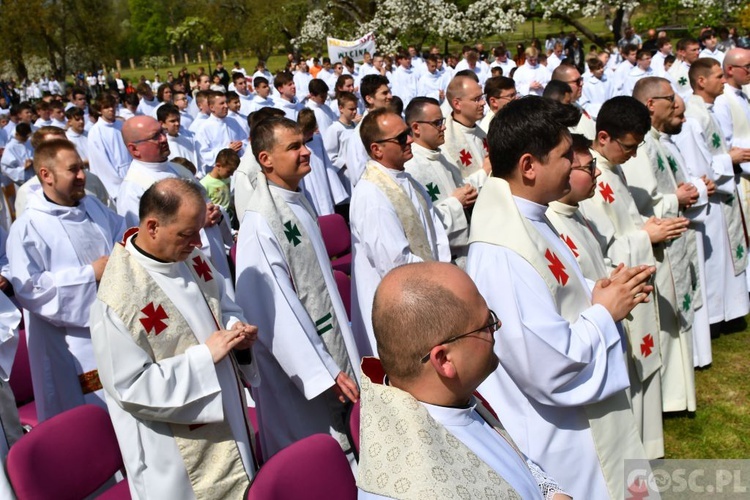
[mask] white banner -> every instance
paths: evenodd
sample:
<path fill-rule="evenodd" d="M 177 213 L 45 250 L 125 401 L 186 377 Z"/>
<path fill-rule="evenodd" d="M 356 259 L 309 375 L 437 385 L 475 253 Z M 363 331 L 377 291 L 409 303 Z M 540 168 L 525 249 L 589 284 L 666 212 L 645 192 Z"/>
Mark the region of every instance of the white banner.
<path fill-rule="evenodd" d="M 359 62 L 363 61 L 363 56 L 366 51 L 372 54 L 375 52 L 375 35 L 371 32 L 357 40 L 351 41 L 343 40 L 327 37 L 328 53 L 332 63 L 340 61 L 347 57 L 351 57 L 355 62 Z"/>

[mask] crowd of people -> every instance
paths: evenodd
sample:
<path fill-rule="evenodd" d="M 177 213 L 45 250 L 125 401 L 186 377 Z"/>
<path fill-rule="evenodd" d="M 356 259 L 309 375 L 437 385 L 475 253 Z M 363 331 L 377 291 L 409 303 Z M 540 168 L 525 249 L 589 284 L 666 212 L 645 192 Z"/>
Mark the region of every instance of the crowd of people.
<path fill-rule="evenodd" d="M 241 498 L 263 461 L 313 433 L 331 434 L 349 460 L 362 498 L 476 497 L 490 491 L 509 498 L 623 498 L 626 460 L 664 457 L 663 414 L 697 410 L 694 370 L 711 366 L 711 339 L 734 329 L 750 311 L 747 221 L 750 214 L 750 51 L 723 29 L 675 40 L 651 30 L 644 41 L 629 28 L 615 47 L 586 53 L 575 33 L 520 48 L 515 60 L 506 47 L 464 46 L 461 60 L 411 46 L 392 55 L 366 52 L 362 63 L 290 56 L 287 68 L 272 75 L 261 62 L 251 76 L 237 63 L 227 71 L 219 61 L 213 73 L 140 82 L 132 93 L 116 74 L 113 87 L 94 79 L 63 90 L 0 96 L 2 196 L 0 207 L 1 371 L 7 381 L 23 312 L 37 413 L 41 422 L 81 404 L 97 404 L 109 412 L 119 441 L 133 498 Z M 351 266 L 330 258 L 318 219 L 325 215 L 345 220 L 351 233 Z M 3 456 L 19 435 L 17 414 L 0 410 Z M 353 404 L 361 405 L 360 450 L 355 450 L 346 429 Z M 259 442 L 246 415 L 248 405 L 257 407 Z M 339 287 L 341 270 L 351 275 L 350 294 Z M 0 492 L 13 493 L 1 473 Z"/>

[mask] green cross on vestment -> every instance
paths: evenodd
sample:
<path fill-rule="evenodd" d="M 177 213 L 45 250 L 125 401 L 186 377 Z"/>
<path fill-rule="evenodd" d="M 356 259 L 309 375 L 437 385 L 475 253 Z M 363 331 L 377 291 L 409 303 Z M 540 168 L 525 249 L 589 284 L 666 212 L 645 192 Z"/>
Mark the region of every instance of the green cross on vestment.
<path fill-rule="evenodd" d="M 736 255 L 737 259 L 742 259 L 744 254 L 744 248 L 741 244 L 737 247 L 736 251 Z"/>
<path fill-rule="evenodd" d="M 427 191 L 431 198 L 431 202 L 436 202 L 438 199 L 438 195 L 441 194 L 438 186 L 432 183 L 428 183 L 425 187 L 427 188 Z"/>
<path fill-rule="evenodd" d="M 318 335 L 322 335 L 333 328 L 332 319 L 332 313 L 328 313 L 315 322 L 316 330 Z"/>
<path fill-rule="evenodd" d="M 711 137 L 712 145 L 714 149 L 718 149 L 719 148 L 721 144 L 721 140 L 719 135 L 715 132 L 714 132 Z"/>
<path fill-rule="evenodd" d="M 659 155 L 657 155 L 657 165 L 659 170 L 663 172 L 665 169 L 664 161 L 662 157 Z"/>
<path fill-rule="evenodd" d="M 675 159 L 671 156 L 668 156 L 667 158 L 670 168 L 674 174 L 675 173 L 677 172 L 677 163 Z"/>
<path fill-rule="evenodd" d="M 292 221 L 288 221 L 284 223 L 285 230 L 284 233 L 290 243 L 295 247 L 301 243 L 301 234 L 296 225 L 291 222 Z"/>
<path fill-rule="evenodd" d="M 682 306 L 684 311 L 689 311 L 691 304 L 691 298 L 690 294 L 686 293 L 684 296 Z"/>
<path fill-rule="evenodd" d="M 731 206 L 735 198 L 734 195 L 730 195 L 726 198 L 726 203 Z"/>
<path fill-rule="evenodd" d="M 687 78 L 684 76 L 682 76 L 678 81 L 679 85 L 681 86 L 685 86 L 687 83 Z"/>

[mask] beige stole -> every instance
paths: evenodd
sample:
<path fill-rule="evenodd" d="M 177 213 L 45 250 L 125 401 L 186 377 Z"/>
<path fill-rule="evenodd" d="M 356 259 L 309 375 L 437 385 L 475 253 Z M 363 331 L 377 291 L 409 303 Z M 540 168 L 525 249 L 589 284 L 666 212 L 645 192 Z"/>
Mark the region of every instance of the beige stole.
<path fill-rule="evenodd" d="M 478 125 L 472 128 L 468 128 L 454 120 L 451 113 L 446 118 L 445 143 L 441 148 L 444 152 L 461 171 L 463 179 L 483 168 L 484 160 L 488 153 L 488 147 L 486 133 Z"/>
<path fill-rule="evenodd" d="M 431 416 L 425 407 L 409 393 L 382 383 L 382 379 L 372 381 L 366 373 L 369 364 L 379 362 L 373 358 L 364 358 L 362 365 L 360 439 L 361 452 L 358 473 L 358 487 L 367 492 L 396 499 L 427 499 L 468 498 L 521 499 L 509 483 Z M 479 403 L 475 409 L 518 452 L 513 442 L 498 420 Z M 525 461 L 519 451 L 519 458 L 525 465 Z"/>
<path fill-rule="evenodd" d="M 421 208 L 424 214 L 428 227 L 424 227 L 420 219 L 419 215 L 410 198 L 397 182 L 392 179 L 390 175 L 384 172 L 373 161 L 368 161 L 362 178 L 370 182 L 380 189 L 392 204 L 403 229 L 410 247 L 410 251 L 425 261 L 435 261 L 437 256 L 433 253 L 427 231 L 432 235 L 432 241 L 436 241 L 435 231 L 431 217 L 429 207 L 417 183 L 409 175 L 407 178 L 415 192 Z"/>
<path fill-rule="evenodd" d="M 592 306 L 586 285 L 574 276 L 573 266 L 577 263 L 568 261 L 565 255 L 557 256 L 548 242 L 518 210 L 507 181 L 499 178 L 489 178 L 483 187 L 482 195 L 475 206 L 470 243 L 483 242 L 507 248 L 526 260 L 538 273 L 545 282 L 557 307 L 557 312 L 570 323 L 578 322 L 581 312 Z M 600 402 L 583 406 L 587 415 L 595 447 L 608 490 L 612 498 L 620 498 L 625 490 L 624 479 L 624 458 L 645 458 L 645 451 L 640 439 L 626 391 L 622 390 Z M 569 270 L 561 280 L 560 267 Z"/>
<path fill-rule="evenodd" d="M 586 221 L 578 208 L 558 202 L 551 202 L 546 215 L 563 240 L 568 245 L 579 264 L 585 277 L 594 281 L 608 277 L 612 269 L 607 269 L 601 249 Z M 644 381 L 661 369 L 661 352 L 659 340 L 660 330 L 655 300 L 639 304 L 623 322 L 628 341 L 628 354 L 633 361 L 639 380 Z"/>
<path fill-rule="evenodd" d="M 329 291 L 312 243 L 303 226 L 286 201 L 269 188 L 268 181 L 263 172 L 257 174 L 256 188 L 247 206 L 247 210 L 259 213 L 268 224 L 281 247 L 290 272 L 290 279 L 301 303 L 315 325 L 316 332 L 341 371 L 345 372 L 351 378 L 355 378 L 337 316 L 334 310 Z M 300 197 L 311 217 L 315 220 L 314 211 L 309 205 L 305 197 Z"/>
<path fill-rule="evenodd" d="M 699 289 L 700 284 L 697 265 L 698 257 L 694 230 L 689 229 L 680 237 L 665 243 L 664 248 L 669 258 L 669 264 L 672 270 L 674 287 L 677 300 L 676 306 L 681 320 L 681 330 L 687 330 L 693 327 L 694 310 L 702 306 L 702 298 Z M 658 191 L 667 195 L 675 192 L 679 183 L 686 182 L 678 165 L 677 161 L 660 142 L 660 132 L 652 128 L 648 135 L 643 149 L 648 156 L 656 178 Z"/>
<path fill-rule="evenodd" d="M 123 245 L 115 245 L 100 284 L 97 298 L 114 311 L 131 333 L 134 341 L 156 363 L 184 353 L 189 347 L 200 345 L 189 325 L 178 309 L 146 270 L 131 255 Z M 221 422 L 191 425 L 170 423 L 170 428 L 184 462 L 196 499 L 243 498 L 250 482 L 246 472 L 229 424 L 226 419 Z M 197 248 L 188 257 L 186 264 L 212 313 L 218 329 L 221 313 L 218 281 L 208 276 L 208 282 L 202 278 L 207 275 L 201 271 L 208 266 L 207 260 Z M 246 406 L 244 392 L 237 378 L 242 405 Z M 198 270 L 194 269 L 190 262 L 194 262 Z M 246 421 L 247 428 L 251 429 L 250 424 Z"/>

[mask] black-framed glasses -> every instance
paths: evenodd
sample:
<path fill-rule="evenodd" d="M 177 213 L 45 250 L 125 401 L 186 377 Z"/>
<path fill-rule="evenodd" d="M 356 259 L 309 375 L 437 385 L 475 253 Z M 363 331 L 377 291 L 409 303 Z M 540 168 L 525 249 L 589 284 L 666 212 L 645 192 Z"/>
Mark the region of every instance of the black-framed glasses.
<path fill-rule="evenodd" d="M 472 98 L 468 97 L 464 97 L 464 98 L 477 104 L 484 101 L 484 95 L 482 94 L 480 95 Z"/>
<path fill-rule="evenodd" d="M 673 103 L 675 102 L 676 94 L 672 94 L 668 96 L 656 96 L 651 98 L 651 100 L 665 100 L 671 102 L 669 103 Z"/>
<path fill-rule="evenodd" d="M 574 80 L 568 81 L 564 83 L 572 84 L 575 84 L 579 86 L 584 82 L 583 77 L 581 76 Z"/>
<path fill-rule="evenodd" d="M 574 167 L 574 169 L 585 171 L 591 175 L 593 177 L 594 177 L 596 169 L 597 163 L 597 159 L 593 158 L 590 162 L 584 165 L 582 165 L 578 167 Z"/>
<path fill-rule="evenodd" d="M 440 119 L 429 121 L 421 121 L 417 120 L 416 123 L 429 124 L 439 129 L 443 127 L 446 121 L 445 117 Z"/>
<path fill-rule="evenodd" d="M 162 128 L 152 136 L 151 137 L 131 142 L 134 144 L 137 144 L 145 142 L 158 142 L 162 137 L 166 136 L 166 132 L 167 131 Z"/>
<path fill-rule="evenodd" d="M 501 321 L 493 311 L 489 310 L 490 319 L 488 324 L 478 329 L 459 335 L 451 337 L 433 346 L 425 356 L 421 358 L 421 363 L 425 363 L 429 360 L 432 349 L 438 346 L 448 344 L 482 331 L 489 330 L 490 334 L 494 334 L 502 325 Z"/>
<path fill-rule="evenodd" d="M 518 97 L 519 94 L 518 93 L 514 91 L 513 93 L 503 96 L 504 95 L 498 96 L 498 99 L 508 99 L 509 101 L 514 100 Z"/>
<path fill-rule="evenodd" d="M 730 65 L 731 67 L 736 68 L 744 69 L 746 72 L 750 73 L 750 64 L 746 64 L 748 65 Z"/>
<path fill-rule="evenodd" d="M 622 143 L 619 139 L 615 139 L 615 140 L 620 146 L 624 153 L 629 154 L 636 152 L 638 148 L 644 144 L 645 144 L 645 140 L 637 144 L 631 145 L 626 145 Z"/>
<path fill-rule="evenodd" d="M 408 143 L 409 136 L 411 135 L 411 129 L 408 129 L 394 137 L 373 141 L 373 142 L 377 143 L 394 142 L 398 143 L 400 147 L 405 147 Z"/>

